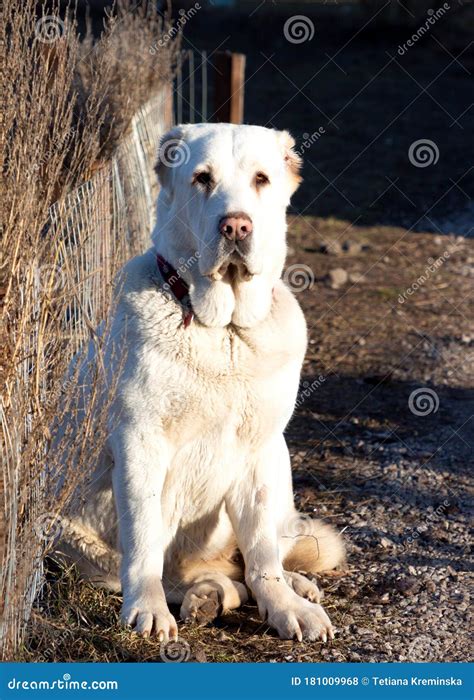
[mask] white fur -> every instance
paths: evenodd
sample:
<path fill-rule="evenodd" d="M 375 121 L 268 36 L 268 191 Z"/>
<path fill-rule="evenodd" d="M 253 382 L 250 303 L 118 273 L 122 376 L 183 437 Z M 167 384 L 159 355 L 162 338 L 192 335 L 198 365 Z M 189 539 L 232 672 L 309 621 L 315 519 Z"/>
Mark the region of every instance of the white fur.
<path fill-rule="evenodd" d="M 189 160 L 178 167 L 158 166 L 162 188 L 158 204 L 158 223 L 153 233 L 154 248 L 125 266 L 119 286 L 120 294 L 110 335 L 107 363 L 111 375 L 120 374 L 110 413 L 110 435 L 86 501 L 70 520 L 70 529 L 94 534 L 115 552 L 121 551 L 122 619 L 144 635 L 155 632 L 165 639 L 178 634 L 166 601 L 183 603 L 184 616 L 194 616 L 213 579 L 221 592 L 223 607 L 236 607 L 246 597 L 241 585 L 222 573 L 219 562 L 237 544 L 245 562 L 245 580 L 262 613 L 281 636 L 314 639 L 333 635 L 329 619 L 316 600 L 315 590 L 284 574 L 282 562 L 296 541 L 284 534 L 295 517 L 289 457 L 283 431 L 293 411 L 306 344 L 306 325 L 298 303 L 280 279 L 285 258 L 286 208 L 295 185 L 295 173 L 289 165 L 290 135 L 259 127 L 222 125 L 180 126 L 164 138 L 184 143 Z M 218 230 L 219 219 L 231 211 L 244 211 L 253 221 L 252 241 L 234 277 L 218 276 L 225 262 Z M 178 269 L 189 284 L 195 320 L 185 329 L 181 304 L 166 291 L 156 265 L 156 250 Z M 215 184 L 210 192 L 192 182 L 194 173 L 205 167 L 212 170 Z M 324 530 L 335 553 L 326 560 L 333 567 L 342 557 L 342 546 L 328 529 Z M 253 183 L 256 171 L 265 171 L 271 182 L 260 189 Z M 114 577 L 113 565 L 100 563 L 100 547 L 93 565 Z M 68 544 L 88 556 L 87 545 Z M 114 542 L 118 524 L 119 544 Z M 297 593 L 308 590 L 306 598 Z"/>

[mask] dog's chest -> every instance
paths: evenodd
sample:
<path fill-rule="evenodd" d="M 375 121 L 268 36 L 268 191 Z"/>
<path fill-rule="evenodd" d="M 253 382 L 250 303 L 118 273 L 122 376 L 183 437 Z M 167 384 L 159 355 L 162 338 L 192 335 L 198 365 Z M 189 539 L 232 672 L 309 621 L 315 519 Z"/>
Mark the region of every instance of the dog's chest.
<path fill-rule="evenodd" d="M 291 416 L 299 382 L 299 374 L 306 346 L 306 327 L 300 307 L 287 289 L 281 283 L 274 291 L 274 301 L 271 313 L 266 321 L 246 330 L 233 327 L 209 328 L 195 321 L 185 328 L 181 306 L 171 303 L 160 306 L 153 295 L 137 295 L 131 306 L 133 317 L 126 343 L 132 350 L 124 375 L 126 385 L 123 394 L 138 422 L 145 421 L 161 429 L 176 448 L 196 440 L 205 440 L 226 445 L 226 449 L 243 449 L 245 445 L 258 445 L 276 432 L 281 432 Z"/>
<path fill-rule="evenodd" d="M 276 431 L 283 430 L 291 415 L 298 386 L 299 374 L 305 346 L 305 338 L 295 338 L 295 334 L 274 322 L 255 330 L 239 331 L 232 329 L 210 329 L 198 326 L 180 330 L 173 339 L 153 347 L 152 371 L 148 373 L 147 389 L 168 435 L 176 442 L 186 442 L 204 435 L 213 436 L 213 440 L 237 447 L 259 443 Z"/>

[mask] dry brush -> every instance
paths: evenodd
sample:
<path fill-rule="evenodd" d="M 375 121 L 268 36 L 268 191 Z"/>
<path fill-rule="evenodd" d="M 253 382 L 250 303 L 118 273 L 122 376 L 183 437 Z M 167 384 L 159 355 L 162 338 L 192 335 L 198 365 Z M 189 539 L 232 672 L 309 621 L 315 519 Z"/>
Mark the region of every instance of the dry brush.
<path fill-rule="evenodd" d="M 80 391 L 76 370 L 68 370 L 72 356 L 93 342 L 100 358 L 101 337 L 96 330 L 110 306 L 114 275 L 128 256 L 143 247 L 150 229 L 150 195 L 142 160 L 149 158 L 160 133 L 170 119 L 166 92 L 176 59 L 178 42 L 168 42 L 160 53 L 148 49 L 167 30 L 169 20 L 160 16 L 151 4 L 134 13 L 132 2 L 123 2 L 105 20 L 102 36 L 94 41 L 90 29 L 81 41 L 73 14 L 61 15 L 57 4 L 38 17 L 34 0 L 4 0 L 0 24 L 0 50 L 2 54 L 4 106 L 0 123 L 2 182 L 1 202 L 0 317 L 0 441 L 2 457 L 0 480 L 0 657 L 12 660 L 24 636 L 35 595 L 41 587 L 43 560 L 61 524 L 61 515 L 96 458 L 105 424 L 106 407 L 99 396 L 103 370 L 99 361 L 91 367 L 92 389 L 80 421 L 51 446 L 52 432 L 64 412 L 74 413 Z"/>

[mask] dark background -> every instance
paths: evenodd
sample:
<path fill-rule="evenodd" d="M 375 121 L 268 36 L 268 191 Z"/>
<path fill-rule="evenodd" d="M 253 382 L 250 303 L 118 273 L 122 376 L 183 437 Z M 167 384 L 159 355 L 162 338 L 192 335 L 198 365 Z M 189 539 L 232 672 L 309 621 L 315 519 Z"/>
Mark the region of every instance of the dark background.
<path fill-rule="evenodd" d="M 294 209 L 299 213 L 342 218 L 358 224 L 386 223 L 424 231 L 473 233 L 474 213 L 470 208 L 474 185 L 472 128 L 474 113 L 474 9 L 471 3 L 451 2 L 451 9 L 402 57 L 397 51 L 428 18 L 421 0 L 392 9 L 390 2 L 346 3 L 234 3 L 233 7 L 204 6 L 184 27 L 183 49 L 207 50 L 210 65 L 216 48 L 246 53 L 247 59 L 245 94 L 245 122 L 290 130 L 300 144 L 304 137 L 323 127 L 326 132 L 304 154 L 304 183 L 294 199 Z M 440 153 L 438 164 L 427 168 L 415 168 L 408 160 L 409 145 L 422 138 L 436 143 Z M 314 24 L 314 39 L 298 44 L 292 44 L 283 37 L 285 20 L 301 13 Z"/>

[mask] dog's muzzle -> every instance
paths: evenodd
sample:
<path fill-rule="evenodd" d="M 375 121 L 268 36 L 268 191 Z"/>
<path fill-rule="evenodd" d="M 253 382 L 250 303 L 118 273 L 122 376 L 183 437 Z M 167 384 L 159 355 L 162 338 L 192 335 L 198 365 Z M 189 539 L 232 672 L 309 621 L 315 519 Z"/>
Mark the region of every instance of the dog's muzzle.
<path fill-rule="evenodd" d="M 248 238 L 253 233 L 253 226 L 251 218 L 245 212 L 233 212 L 225 215 L 220 219 L 218 227 L 220 235 L 221 235 L 229 241 L 236 242 L 240 242 Z"/>
<path fill-rule="evenodd" d="M 217 257 L 218 263 L 212 273 L 208 275 L 211 280 L 225 280 L 231 282 L 251 279 L 256 272 L 248 266 L 248 262 L 253 246 L 253 221 L 247 213 L 238 211 L 227 213 L 218 220 L 218 231 L 220 238 Z"/>

